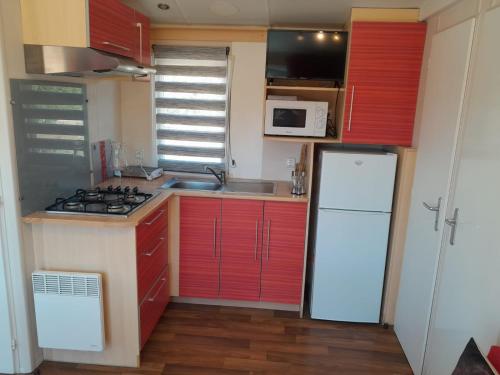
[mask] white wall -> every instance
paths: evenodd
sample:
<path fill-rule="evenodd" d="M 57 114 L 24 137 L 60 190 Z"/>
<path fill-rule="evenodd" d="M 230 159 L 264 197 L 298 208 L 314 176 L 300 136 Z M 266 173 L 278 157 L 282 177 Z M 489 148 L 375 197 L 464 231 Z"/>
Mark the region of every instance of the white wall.
<path fill-rule="evenodd" d="M 236 163 L 235 167 L 230 167 L 228 172 L 231 177 L 240 178 L 281 180 L 289 180 L 290 174 L 286 166 L 286 159 L 290 157 L 298 159 L 300 154 L 300 144 L 265 141 L 263 137 L 264 99 L 266 43 L 236 42 L 231 44 L 231 59 L 234 66 L 232 86 L 231 115 L 231 134 L 232 156 Z M 151 111 L 152 107 L 150 87 L 151 83 L 137 82 L 121 82 L 121 91 L 122 140 L 127 146 L 128 161 L 135 163 L 135 151 L 145 148 L 146 163 L 150 160 L 152 165 L 156 165 L 154 158 L 154 146 L 152 142 L 154 129 Z"/>
<path fill-rule="evenodd" d="M 120 82 L 121 102 L 121 140 L 125 144 L 127 160 L 129 164 L 136 164 L 136 158 L 135 153 L 144 149 L 144 165 L 149 166 L 156 166 L 157 162 L 154 157 L 155 153 L 153 142 L 154 130 L 152 123 L 152 108 L 151 83 L 138 81 Z"/>
<path fill-rule="evenodd" d="M 459 0 L 423 0 L 420 9 L 420 19 L 424 20 L 441 11 L 447 7 L 458 1 Z"/>
<path fill-rule="evenodd" d="M 120 97 L 120 82 L 113 80 L 89 80 L 87 84 L 88 110 L 89 138 L 91 143 L 107 139 L 118 141 L 121 139 L 121 113 L 120 108 L 121 104 Z"/>

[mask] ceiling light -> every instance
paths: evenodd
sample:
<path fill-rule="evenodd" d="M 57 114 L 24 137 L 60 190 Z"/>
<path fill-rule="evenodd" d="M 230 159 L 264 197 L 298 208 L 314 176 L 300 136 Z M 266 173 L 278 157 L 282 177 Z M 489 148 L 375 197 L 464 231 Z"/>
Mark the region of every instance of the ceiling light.
<path fill-rule="evenodd" d="M 160 9 L 166 11 L 164 10 L 169 10 L 170 8 L 170 6 L 168 4 L 164 3 L 158 3 L 157 6 Z"/>
<path fill-rule="evenodd" d="M 339 33 L 337 32 L 336 31 L 333 35 L 333 40 L 338 42 L 339 41 L 341 40 L 341 37 Z"/>
<path fill-rule="evenodd" d="M 319 40 L 323 40 L 325 39 L 325 35 L 323 31 L 318 31 L 317 35 L 316 33 L 316 38 Z"/>
<path fill-rule="evenodd" d="M 299 41 L 303 41 L 304 40 L 304 36 L 301 34 L 300 33 L 297 37 L 298 42 Z"/>

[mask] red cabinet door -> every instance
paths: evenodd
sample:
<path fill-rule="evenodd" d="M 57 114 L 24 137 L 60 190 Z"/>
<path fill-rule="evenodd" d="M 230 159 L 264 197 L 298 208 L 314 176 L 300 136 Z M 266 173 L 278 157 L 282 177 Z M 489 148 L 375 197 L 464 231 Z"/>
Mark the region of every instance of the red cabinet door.
<path fill-rule="evenodd" d="M 108 52 L 133 58 L 135 54 L 136 40 L 135 11 L 122 3 L 120 0 L 89 0 L 89 21 L 90 47 L 100 50 Z"/>
<path fill-rule="evenodd" d="M 261 263 L 262 232 L 264 201 L 233 199 L 222 199 L 221 257 L 220 272 L 220 298 L 234 300 L 243 300 L 258 301 L 260 293 Z"/>
<path fill-rule="evenodd" d="M 422 59 L 426 32 L 426 23 L 370 22 L 354 22 L 352 26 L 348 70 L 342 139 L 342 143 L 394 145 L 411 146 Z"/>
<path fill-rule="evenodd" d="M 181 297 L 216 298 L 219 293 L 219 265 L 220 249 L 221 203 L 221 199 L 191 197 L 180 197 L 180 258 L 179 293 Z"/>
<path fill-rule="evenodd" d="M 261 282 L 261 301 L 291 304 L 300 304 L 302 296 L 305 236 L 307 212 L 307 207 L 305 203 L 270 202 L 266 201 L 264 207 L 264 217 Z"/>
<path fill-rule="evenodd" d="M 136 44 L 134 50 L 135 51 L 134 58 L 137 61 L 142 64 L 151 65 L 151 57 L 150 34 L 150 22 L 148 17 L 137 11 L 135 11 L 135 19 L 136 33 L 135 40 Z"/>

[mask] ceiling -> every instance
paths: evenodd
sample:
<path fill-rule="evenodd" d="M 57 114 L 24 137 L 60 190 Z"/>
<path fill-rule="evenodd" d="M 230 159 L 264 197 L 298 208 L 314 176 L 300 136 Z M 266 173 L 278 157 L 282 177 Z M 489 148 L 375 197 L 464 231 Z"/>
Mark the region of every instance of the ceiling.
<path fill-rule="evenodd" d="M 423 0 L 122 0 L 126 4 L 135 8 L 150 17 L 154 24 L 177 24 L 196 25 L 200 24 L 213 25 L 231 25 L 276 26 L 283 25 L 292 26 L 309 25 L 334 26 L 343 25 L 346 21 L 351 7 L 406 8 L 417 8 Z M 167 10 L 159 10 L 158 3 L 166 3 L 171 7 Z"/>

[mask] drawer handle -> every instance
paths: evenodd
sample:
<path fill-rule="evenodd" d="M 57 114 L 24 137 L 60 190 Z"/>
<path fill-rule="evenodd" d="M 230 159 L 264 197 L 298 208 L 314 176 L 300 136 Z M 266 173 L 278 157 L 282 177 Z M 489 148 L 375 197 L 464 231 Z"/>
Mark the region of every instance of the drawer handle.
<path fill-rule="evenodd" d="M 105 45 L 121 49 L 125 51 L 130 51 L 130 48 L 117 44 L 107 41 L 103 41 L 102 44 Z"/>
<path fill-rule="evenodd" d="M 158 214 L 150 221 L 149 222 L 145 222 L 144 224 L 150 226 L 156 222 L 163 214 L 166 211 L 164 210 L 160 210 Z"/>
<path fill-rule="evenodd" d="M 163 287 L 166 283 L 166 278 L 162 278 L 161 281 L 163 282 L 160 285 L 160 286 L 157 291 L 153 297 L 148 298 L 148 302 L 155 302 L 155 301 Z"/>
<path fill-rule="evenodd" d="M 153 256 L 160 247 L 160 246 L 163 242 L 166 239 L 163 237 L 161 237 L 160 240 L 156 246 L 149 252 L 143 252 L 143 255 L 149 257 Z"/>
<path fill-rule="evenodd" d="M 270 246 L 270 242 L 271 226 L 271 219 L 268 220 L 267 237 L 267 261 L 269 261 Z"/>

